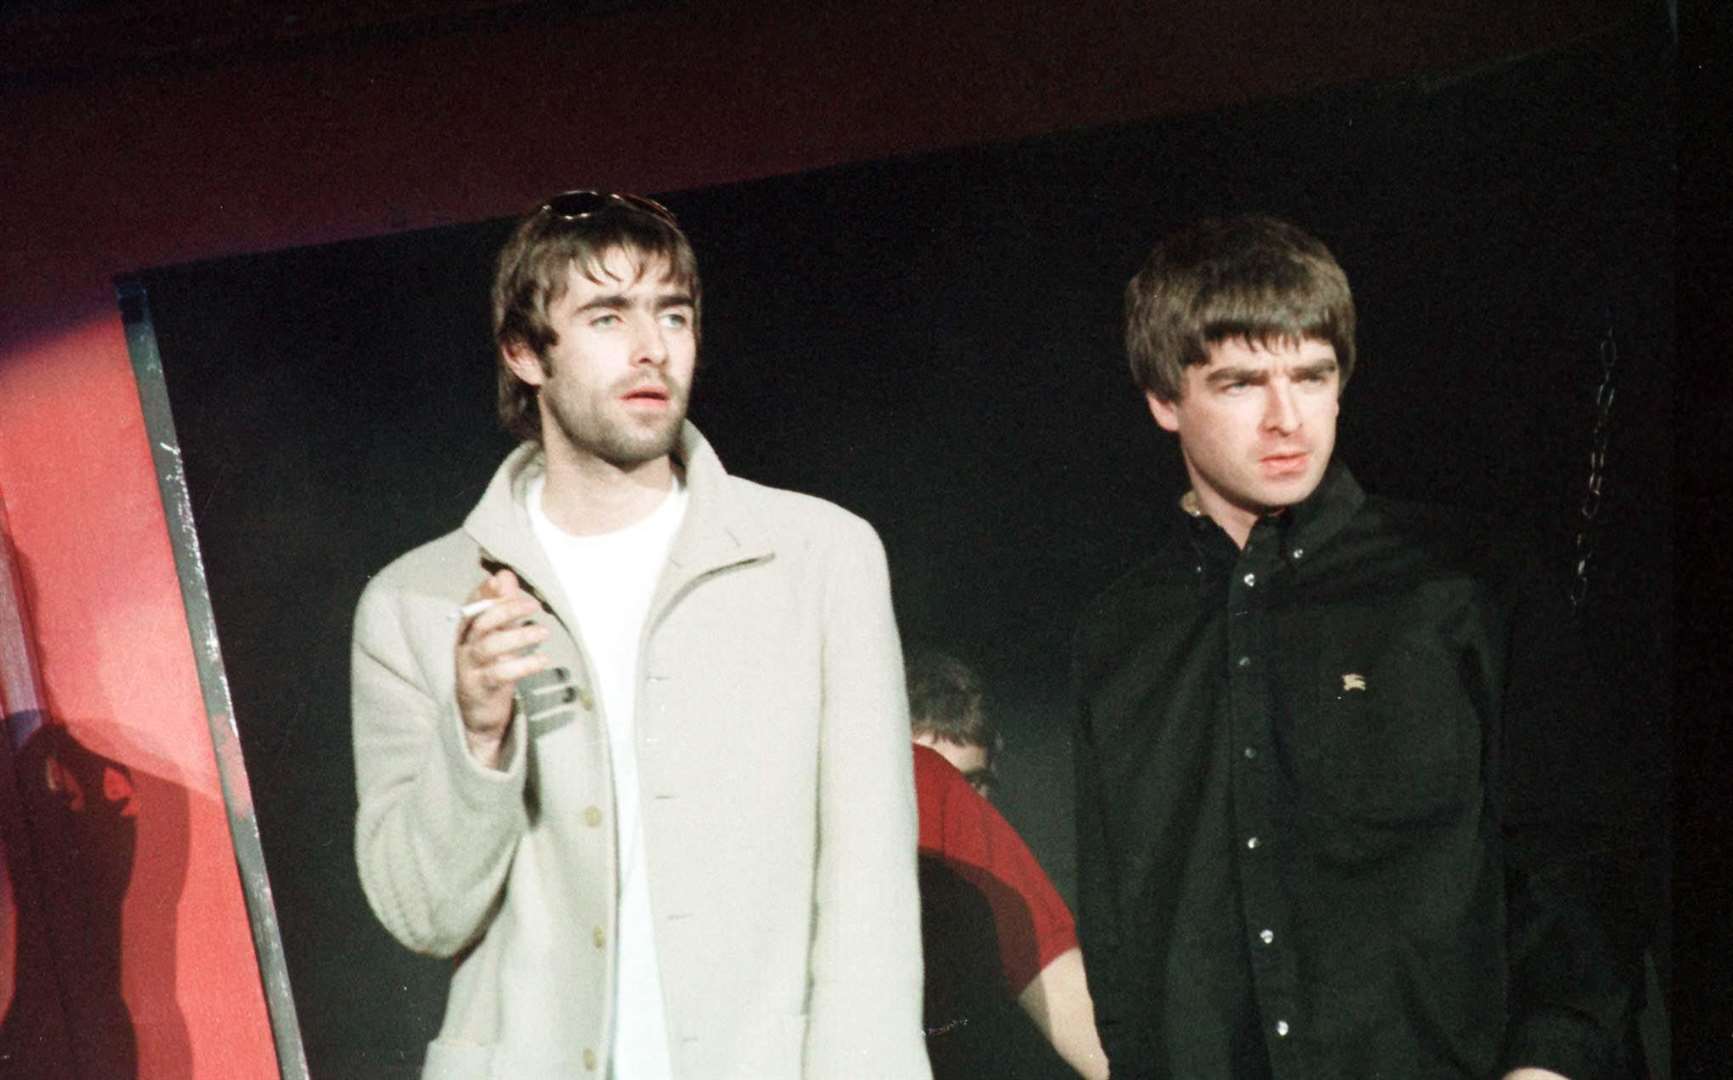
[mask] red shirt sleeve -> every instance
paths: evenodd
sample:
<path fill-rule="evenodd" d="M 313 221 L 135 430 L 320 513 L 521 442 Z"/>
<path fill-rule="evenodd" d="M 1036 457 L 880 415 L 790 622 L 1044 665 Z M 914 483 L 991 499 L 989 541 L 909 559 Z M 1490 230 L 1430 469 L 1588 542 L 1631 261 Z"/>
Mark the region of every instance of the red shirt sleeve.
<path fill-rule="evenodd" d="M 1028 847 L 1009 824 L 942 755 L 927 746 L 914 745 L 920 853 L 940 859 L 985 896 L 992 910 L 1003 973 L 1013 996 L 1019 994 L 1049 962 L 1077 944 L 1074 918 Z"/>

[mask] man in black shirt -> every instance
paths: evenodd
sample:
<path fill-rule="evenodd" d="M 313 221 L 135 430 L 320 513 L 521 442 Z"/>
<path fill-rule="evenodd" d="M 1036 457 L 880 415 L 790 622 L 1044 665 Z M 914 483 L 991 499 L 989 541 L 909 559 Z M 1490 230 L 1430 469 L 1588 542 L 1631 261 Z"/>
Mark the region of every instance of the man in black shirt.
<path fill-rule="evenodd" d="M 1579 751 L 1602 722 L 1560 589 L 1502 531 L 1469 515 L 1367 496 L 1332 454 L 1339 395 L 1355 364 L 1355 311 L 1345 274 L 1321 242 L 1283 221 L 1248 218 L 1197 223 L 1159 244 L 1127 291 L 1127 340 L 1133 373 L 1159 426 L 1176 434 L 1191 484 L 1153 558 L 1110 587 L 1086 612 L 1076 641 L 1080 930 L 1101 1037 L 1115 1078 L 1595 1078 L 1634 1076 L 1632 1037 L 1646 927 L 1612 785 Z"/>

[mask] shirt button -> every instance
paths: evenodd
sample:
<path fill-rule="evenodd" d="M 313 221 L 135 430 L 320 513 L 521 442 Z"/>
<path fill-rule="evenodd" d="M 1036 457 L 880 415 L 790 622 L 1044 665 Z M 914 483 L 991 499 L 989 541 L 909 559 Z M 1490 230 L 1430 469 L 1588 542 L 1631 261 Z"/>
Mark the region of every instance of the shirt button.
<path fill-rule="evenodd" d="M 1259 937 L 1264 944 L 1269 945 L 1273 943 L 1274 937 L 1273 931 L 1269 929 L 1265 929 L 1260 932 Z"/>
<path fill-rule="evenodd" d="M 1250 666 L 1251 662 L 1251 657 L 1242 655 L 1236 662 L 1237 666 L 1242 669 Z"/>
<path fill-rule="evenodd" d="M 597 827 L 602 823 L 603 817 L 602 811 L 597 807 L 592 805 L 586 808 L 584 812 L 584 820 L 587 825 L 591 827 Z"/>
<path fill-rule="evenodd" d="M 597 1058 L 594 1049 L 586 1048 L 582 1055 L 584 1067 L 587 1071 L 595 1071 L 597 1064 Z"/>
<path fill-rule="evenodd" d="M 1255 573 L 1247 573 L 1242 580 L 1247 587 L 1254 587 L 1256 582 L 1256 577 Z"/>
<path fill-rule="evenodd" d="M 606 943 L 606 934 L 602 927 L 596 927 L 593 931 L 593 942 L 596 948 L 600 949 L 604 947 Z"/>
<path fill-rule="evenodd" d="M 1246 841 L 1246 847 L 1250 850 L 1255 850 L 1260 846 L 1261 842 L 1257 836 L 1251 836 Z"/>
<path fill-rule="evenodd" d="M 1285 1037 L 1289 1034 L 1290 1028 L 1289 1024 L 1284 1020 L 1277 1020 L 1275 1027 L 1276 1034 L 1280 1037 Z"/>

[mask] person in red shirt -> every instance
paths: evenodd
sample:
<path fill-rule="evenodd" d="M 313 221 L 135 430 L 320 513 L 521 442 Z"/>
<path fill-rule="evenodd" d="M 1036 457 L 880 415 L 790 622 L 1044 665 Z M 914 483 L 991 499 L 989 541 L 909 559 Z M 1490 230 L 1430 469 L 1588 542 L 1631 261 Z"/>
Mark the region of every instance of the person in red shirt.
<path fill-rule="evenodd" d="M 929 1054 L 937 1075 L 981 1076 L 987 1055 L 1015 1055 L 1019 1025 L 989 1022 L 1013 999 L 1063 1061 L 1083 1077 L 1106 1078 L 1107 1068 L 1096 1030 L 1072 914 L 1026 844 L 987 799 L 996 780 L 992 764 L 1003 743 L 985 710 L 982 686 L 973 671 L 953 657 L 929 651 L 912 657 L 907 667 L 915 757 L 924 938 L 927 971 L 925 1011 Z"/>

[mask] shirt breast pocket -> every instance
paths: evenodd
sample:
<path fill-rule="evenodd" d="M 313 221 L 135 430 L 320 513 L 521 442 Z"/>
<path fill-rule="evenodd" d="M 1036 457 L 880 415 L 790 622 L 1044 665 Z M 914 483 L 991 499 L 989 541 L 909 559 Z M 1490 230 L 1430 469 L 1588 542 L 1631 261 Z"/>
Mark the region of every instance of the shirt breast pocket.
<path fill-rule="evenodd" d="M 1479 759 L 1480 727 L 1478 715 L 1456 663 L 1442 643 L 1398 639 L 1342 648 L 1327 646 L 1318 650 L 1310 697 L 1298 710 L 1293 758 L 1302 798 L 1328 814 L 1351 823 L 1376 827 L 1425 826 L 1455 819 L 1472 792 Z"/>

